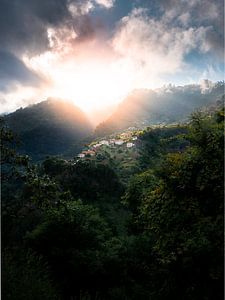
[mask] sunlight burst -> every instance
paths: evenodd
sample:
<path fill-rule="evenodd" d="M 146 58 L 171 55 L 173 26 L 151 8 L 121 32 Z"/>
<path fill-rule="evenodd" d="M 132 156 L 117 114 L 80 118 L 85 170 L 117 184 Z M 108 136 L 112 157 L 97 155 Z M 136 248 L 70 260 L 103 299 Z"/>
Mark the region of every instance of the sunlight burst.
<path fill-rule="evenodd" d="M 131 66 L 129 66 L 122 61 L 110 58 L 110 60 L 103 58 L 89 59 L 76 58 L 69 56 L 64 60 L 56 54 L 47 52 L 45 54 L 28 59 L 29 58 L 24 57 L 24 62 L 35 71 L 39 73 L 45 74 L 45 77 L 49 78 L 50 82 L 49 86 L 45 87 L 45 93 L 52 97 L 57 97 L 72 101 L 76 105 L 77 105 L 86 111 L 90 111 L 96 109 L 118 103 L 129 93 L 132 88 L 134 81 L 134 77 Z"/>

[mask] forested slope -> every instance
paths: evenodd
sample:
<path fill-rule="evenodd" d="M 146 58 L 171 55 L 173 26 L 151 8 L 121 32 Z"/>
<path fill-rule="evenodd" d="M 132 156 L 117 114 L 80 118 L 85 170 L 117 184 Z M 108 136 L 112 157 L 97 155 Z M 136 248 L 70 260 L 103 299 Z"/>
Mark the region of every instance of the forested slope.
<path fill-rule="evenodd" d="M 20 146 L 19 148 L 20 152 L 30 156 L 35 160 L 43 160 L 48 155 L 61 155 L 72 146 L 75 154 L 79 151 L 82 145 L 81 140 L 91 134 L 92 128 L 85 114 L 77 107 L 69 103 L 67 103 L 57 99 L 50 99 L 23 109 L 22 108 L 4 117 L 4 121 L 9 127 L 12 130 L 18 135 L 20 142 Z"/>
<path fill-rule="evenodd" d="M 33 166 L 28 161 L 11 150 L 13 145 L 13 134 L 3 126 L 1 130 L 2 176 L 2 261 L 3 265 L 2 282 L 3 299 L 67 299 L 99 299 L 103 300 L 114 299 L 151 299 L 156 300 L 175 299 L 206 300 L 223 299 L 223 175 L 224 109 L 209 114 L 195 113 L 185 128 L 175 128 L 167 130 L 148 128 L 141 135 L 142 145 L 139 170 L 131 177 L 127 186 L 122 185 L 119 175 L 108 165 L 102 165 L 93 161 L 76 162 L 53 158 L 49 158 L 39 166 Z"/>
<path fill-rule="evenodd" d="M 136 90 L 126 97 L 113 114 L 104 122 L 98 125 L 95 131 L 97 136 L 103 136 L 118 130 L 124 129 L 130 127 L 144 128 L 144 127 L 155 124 L 169 124 L 187 121 L 190 114 L 197 109 L 201 109 L 201 110 L 210 106 L 215 106 L 219 103 L 222 103 L 222 98 L 224 94 L 224 82 L 218 82 L 211 86 L 209 81 L 206 89 L 200 85 L 192 84 L 194 85 L 176 86 L 170 85 L 156 90 L 142 89 Z"/>

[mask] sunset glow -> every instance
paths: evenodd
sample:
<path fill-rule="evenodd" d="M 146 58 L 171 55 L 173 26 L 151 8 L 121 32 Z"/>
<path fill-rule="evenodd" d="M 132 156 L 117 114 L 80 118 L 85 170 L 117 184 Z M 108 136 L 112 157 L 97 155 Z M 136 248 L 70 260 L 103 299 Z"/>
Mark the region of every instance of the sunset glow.
<path fill-rule="evenodd" d="M 120 73 L 118 67 L 112 64 L 107 66 L 98 62 L 91 62 L 84 64 L 77 64 L 69 61 L 65 66 L 50 70 L 53 83 L 49 90 L 49 94 L 53 96 L 71 100 L 76 104 L 86 111 L 92 109 L 117 102 L 123 98 L 128 93 L 132 86 L 131 77 L 127 74 Z"/>
<path fill-rule="evenodd" d="M 222 300 L 223 288 L 223 203 L 224 127 L 225 121 L 224 0 L 0 0 L 0 131 L 2 238 L 2 300 L 170 300 Z"/>
<path fill-rule="evenodd" d="M 25 56 L 23 58 L 24 62 L 30 69 L 47 78 L 48 82 L 43 88 L 44 93 L 52 97 L 59 97 L 73 102 L 84 110 L 89 111 L 104 106 L 115 104 L 122 100 L 132 89 L 135 84 L 135 77 L 133 72 L 132 65 L 115 55 L 112 50 L 96 43 L 88 43 L 81 47 L 68 48 L 58 51 L 49 51 L 41 55 L 29 58 Z"/>
<path fill-rule="evenodd" d="M 100 109 L 104 110 L 122 101 L 127 94 L 138 88 L 151 89 L 158 88 L 171 83 L 177 85 L 197 83 L 206 78 L 213 81 L 221 80 L 223 76 L 223 48 L 216 33 L 221 26 L 218 21 L 222 16 L 218 6 L 207 0 L 207 10 L 203 11 L 195 1 L 181 3 L 177 9 L 172 4 L 167 6 L 162 3 L 157 14 L 151 6 L 146 6 L 145 2 L 133 4 L 129 1 L 98 0 L 80 1 L 65 0 L 65 7 L 54 7 L 48 2 L 49 10 L 41 15 L 37 7 L 27 7 L 34 16 L 34 23 L 27 20 L 26 14 L 17 17 L 22 19 L 18 26 L 13 27 L 10 45 L 8 36 L 2 35 L 2 52 L 0 52 L 0 62 L 3 61 L 0 73 L 0 90 L 1 112 L 9 112 L 21 106 L 25 106 L 45 100 L 49 97 L 61 98 L 72 102 L 86 112 L 90 113 Z M 16 37 L 22 35 L 16 33 L 21 24 L 25 24 L 23 30 L 24 42 Z M 186 10 L 200 15 L 195 20 Z"/>
<path fill-rule="evenodd" d="M 44 94 L 53 97 L 57 97 L 71 101 L 87 112 L 119 103 L 132 89 L 146 87 L 153 88 L 160 85 L 160 81 L 153 77 L 155 73 L 146 77 L 144 72 L 139 70 L 139 66 L 129 58 L 119 55 L 112 47 L 102 44 L 101 40 L 88 42 L 83 45 L 71 47 L 65 43 L 65 47 L 59 45 L 60 41 L 58 41 L 58 50 L 49 51 L 37 56 L 29 58 L 25 56 L 23 58 L 25 64 L 31 69 L 47 79 L 47 83 L 42 89 Z"/>

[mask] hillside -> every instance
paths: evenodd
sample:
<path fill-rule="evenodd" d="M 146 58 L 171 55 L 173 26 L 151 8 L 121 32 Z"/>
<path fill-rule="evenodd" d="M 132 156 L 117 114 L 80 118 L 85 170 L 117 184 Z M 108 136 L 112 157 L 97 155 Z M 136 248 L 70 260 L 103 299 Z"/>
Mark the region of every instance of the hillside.
<path fill-rule="evenodd" d="M 76 163 L 82 161 L 94 162 L 98 164 L 108 166 L 116 172 L 121 182 L 126 186 L 132 176 L 142 170 L 147 165 L 152 165 L 157 163 L 161 156 L 168 152 L 182 152 L 188 145 L 187 141 L 182 136 L 187 133 L 187 124 L 176 125 L 169 125 L 165 126 L 157 125 L 145 128 L 144 130 L 135 130 L 129 129 L 104 137 L 104 139 L 98 138 L 89 144 L 86 144 L 81 153 L 77 155 Z"/>
<path fill-rule="evenodd" d="M 104 136 L 115 131 L 125 129 L 130 127 L 143 128 L 146 126 L 157 124 L 169 124 L 171 123 L 185 121 L 194 110 L 215 105 L 216 103 L 221 101 L 222 96 L 224 93 L 224 82 L 219 82 L 215 84 L 205 80 L 204 85 L 189 85 L 176 87 L 171 85 L 155 90 L 143 89 L 132 91 L 118 107 L 115 113 L 114 113 L 104 122 L 97 126 L 96 131 L 95 130 L 97 136 Z"/>
<path fill-rule="evenodd" d="M 85 114 L 77 107 L 71 104 L 58 99 L 49 99 L 47 100 L 32 106 L 27 107 L 23 109 L 21 108 L 10 114 L 4 116 L 4 120 L 7 126 L 17 134 L 21 142 L 19 148 L 20 152 L 30 155 L 35 161 L 44 159 L 48 155 L 58 155 L 62 154 L 70 148 L 73 147 L 74 153 L 79 152 L 83 139 L 92 133 L 92 128 Z"/>
<path fill-rule="evenodd" d="M 1 127 L 2 181 L 2 241 L 3 265 L 2 282 L 4 299 L 32 299 L 57 300 L 79 299 L 120 300 L 150 299 L 157 300 L 171 299 L 178 300 L 182 299 L 191 300 L 204 299 L 208 300 L 223 299 L 223 271 L 224 169 L 224 107 L 212 112 L 194 114 L 186 125 L 154 126 L 138 131 L 125 131 L 119 134 L 94 141 L 75 159 L 69 160 L 53 157 L 49 157 L 35 168 L 22 157 L 13 151 L 13 137 L 6 127 Z"/>

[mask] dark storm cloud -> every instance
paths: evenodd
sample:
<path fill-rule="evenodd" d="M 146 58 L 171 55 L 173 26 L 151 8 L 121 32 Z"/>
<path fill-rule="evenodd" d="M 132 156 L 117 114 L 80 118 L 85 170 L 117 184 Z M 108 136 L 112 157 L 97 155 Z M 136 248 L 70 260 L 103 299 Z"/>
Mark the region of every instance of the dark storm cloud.
<path fill-rule="evenodd" d="M 49 47 L 49 42 L 46 29 L 49 27 L 57 27 L 64 23 L 71 22 L 72 18 L 68 6 L 68 1 L 64 0 L 0 0 L 0 42 L 1 48 L 8 49 L 12 52 L 16 52 L 17 53 L 26 51 L 31 54 L 39 53 L 45 50 Z M 75 3 L 78 7 L 81 6 L 81 1 L 70 1 L 70 3 Z"/>
<path fill-rule="evenodd" d="M 42 83 L 42 79 L 36 74 L 28 69 L 24 64 L 24 63 L 11 53 L 2 51 L 0 49 L 0 90 L 5 91 L 9 91 L 10 87 L 17 83 L 21 83 L 25 85 L 29 85 L 36 86 L 40 85 Z"/>
<path fill-rule="evenodd" d="M 0 0 L 0 86 L 0 90 L 6 90 L 12 83 L 17 82 L 26 85 L 34 85 L 42 81 L 32 71 L 28 69 L 20 59 L 23 54 L 30 56 L 40 54 L 49 49 L 50 47 L 47 31 L 49 27 L 53 28 L 57 30 L 62 26 L 67 26 L 74 27 L 78 36 L 78 41 L 88 38 L 94 33 L 93 25 L 89 17 L 83 15 L 82 8 L 87 2 L 86 0 L 4 0 Z M 72 16 L 69 5 L 76 7 L 76 17 Z"/>
<path fill-rule="evenodd" d="M 41 53 L 49 48 L 49 40 L 47 34 L 47 28 L 51 27 L 56 29 L 62 26 L 68 26 L 73 27 L 75 31 L 78 35 L 77 42 L 91 38 L 95 33 L 96 25 L 91 16 L 85 13 L 84 6 L 91 2 L 87 0 L 0 0 L 0 48 L 11 52 L 18 56 L 25 53 L 30 56 Z M 215 48 L 217 52 L 221 52 L 223 45 L 223 0 L 186 0 L 182 1 L 178 0 L 137 0 L 133 2 L 126 0 L 118 0 L 114 3 L 117 10 L 123 11 L 123 15 L 127 15 L 132 7 L 131 3 L 136 6 L 144 7 L 148 7 L 155 17 L 159 17 L 156 7 L 159 5 L 163 13 L 173 12 L 174 17 L 171 21 L 175 23 L 180 16 L 190 13 L 190 22 L 188 26 L 202 26 L 210 25 L 212 28 L 207 36 L 209 43 Z M 76 15 L 74 16 L 69 8 L 71 5 L 76 8 Z M 114 10 L 111 14 L 116 14 L 116 8 Z M 115 24 L 111 24 L 113 27 Z"/>
<path fill-rule="evenodd" d="M 223 30 L 224 26 L 223 21 L 223 0 L 133 0 L 115 0 L 113 9 L 105 12 L 101 11 L 102 6 L 98 3 L 103 3 L 108 1 L 86 0 L 0 0 L 0 90 L 4 90 L 16 82 L 26 85 L 33 85 L 40 84 L 41 79 L 24 65 L 21 58 L 24 54 L 29 57 L 43 53 L 47 50 L 51 50 L 51 44 L 47 33 L 48 28 L 54 29 L 56 36 L 51 38 L 56 40 L 57 33 L 60 38 L 64 35 L 64 28 L 74 29 L 77 37 L 70 43 L 81 43 L 86 40 L 92 39 L 98 32 L 99 25 L 96 21 L 97 18 L 108 24 L 111 30 L 116 33 L 117 28 L 116 23 L 122 18 L 129 15 L 130 11 L 135 8 L 141 7 L 149 9 L 152 19 L 167 28 L 177 29 L 187 31 L 188 27 L 196 31 L 202 27 L 207 28 L 205 36 L 205 45 L 206 53 L 210 49 L 211 53 L 218 57 L 223 57 L 223 39 L 224 35 Z M 97 5 L 98 9 L 92 11 L 88 4 Z"/>

